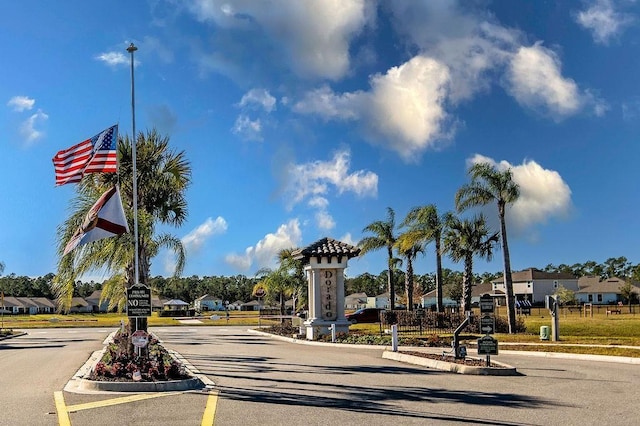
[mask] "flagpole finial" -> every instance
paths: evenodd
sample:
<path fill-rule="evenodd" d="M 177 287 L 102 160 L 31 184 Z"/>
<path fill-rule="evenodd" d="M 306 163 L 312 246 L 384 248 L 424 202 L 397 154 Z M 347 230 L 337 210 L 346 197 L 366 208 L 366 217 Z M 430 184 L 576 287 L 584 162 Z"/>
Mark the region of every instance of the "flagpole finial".
<path fill-rule="evenodd" d="M 131 53 L 132 53 L 137 50 L 137 48 L 132 42 L 129 47 L 127 49 L 128 52 Z"/>

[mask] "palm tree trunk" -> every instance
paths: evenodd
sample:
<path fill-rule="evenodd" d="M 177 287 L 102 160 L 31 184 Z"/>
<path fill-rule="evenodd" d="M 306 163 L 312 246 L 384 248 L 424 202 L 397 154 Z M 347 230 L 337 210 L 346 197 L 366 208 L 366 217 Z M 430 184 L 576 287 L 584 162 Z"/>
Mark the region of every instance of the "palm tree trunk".
<path fill-rule="evenodd" d="M 406 311 L 413 311 L 413 293 L 414 289 L 413 270 L 412 258 L 409 255 L 407 258 L 407 272 L 405 278 L 406 288 L 407 304 Z"/>
<path fill-rule="evenodd" d="M 435 240 L 436 250 L 436 290 L 437 302 L 436 309 L 438 313 L 444 312 L 443 303 L 443 296 L 442 267 L 442 262 L 441 247 L 440 236 L 438 235 Z"/>
<path fill-rule="evenodd" d="M 393 264 L 393 253 L 390 247 L 388 250 L 388 281 L 389 303 L 390 309 L 393 310 L 395 309 L 395 286 L 393 270 L 394 265 Z"/>
<path fill-rule="evenodd" d="M 467 255 L 464 262 L 463 285 L 463 312 L 471 311 L 472 284 L 473 276 L 472 270 L 473 268 L 473 255 Z"/>
<path fill-rule="evenodd" d="M 499 214 L 501 230 L 502 243 L 504 266 L 504 279 L 507 303 L 507 311 L 509 331 L 510 334 L 514 334 L 516 330 L 516 322 L 515 301 L 510 262 L 510 258 L 507 239 L 506 228 L 504 213 L 504 205 L 499 210 Z"/>

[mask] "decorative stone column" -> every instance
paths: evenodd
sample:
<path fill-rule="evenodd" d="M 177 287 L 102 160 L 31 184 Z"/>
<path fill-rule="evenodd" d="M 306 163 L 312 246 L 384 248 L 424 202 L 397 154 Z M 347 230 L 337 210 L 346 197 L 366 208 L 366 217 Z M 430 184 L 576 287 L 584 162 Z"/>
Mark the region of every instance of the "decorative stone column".
<path fill-rule="evenodd" d="M 347 333 L 350 323 L 346 320 L 344 312 L 344 270 L 347 266 L 348 259 L 359 255 L 361 249 L 330 238 L 324 238 L 305 248 L 296 250 L 292 254 L 295 259 L 302 260 L 308 283 L 308 304 L 309 310 L 307 320 L 303 323 L 306 329 L 306 336 L 308 340 L 316 340 L 320 336 L 331 333 L 331 327 L 335 324 L 336 333 Z"/>

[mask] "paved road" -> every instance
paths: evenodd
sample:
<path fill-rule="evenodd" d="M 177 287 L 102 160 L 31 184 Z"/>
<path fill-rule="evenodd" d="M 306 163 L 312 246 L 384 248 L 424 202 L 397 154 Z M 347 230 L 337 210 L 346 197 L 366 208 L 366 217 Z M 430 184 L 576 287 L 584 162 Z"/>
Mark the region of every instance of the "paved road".
<path fill-rule="evenodd" d="M 101 348 L 103 340 L 111 330 L 103 329 L 53 329 L 49 330 L 30 330 L 28 335 L 0 341 L 0 425 L 58 425 L 54 401 L 53 392 L 62 390 L 69 379 L 88 358 L 92 352 Z"/>
<path fill-rule="evenodd" d="M 640 419 L 640 367 L 635 365 L 501 355 L 496 359 L 516 366 L 521 375 L 516 377 L 488 377 L 457 375 L 381 359 L 382 350 L 293 344 L 247 332 L 245 328 L 217 327 L 153 328 L 168 348 L 176 350 L 216 384 L 214 395 L 196 392 L 149 396 L 144 400 L 116 400 L 123 395 L 86 395 L 63 392 L 66 405 L 78 408 L 69 415 L 72 425 L 152 424 L 157 425 L 200 425 L 208 403 L 215 402 L 215 425 L 285 425 L 294 424 L 317 425 L 444 425 L 467 424 L 492 425 L 637 425 Z M 45 413 L 55 411 L 53 392 L 62 390 L 64 383 L 86 359 L 90 350 L 97 349 L 108 332 L 79 331 L 76 337 L 61 329 L 39 337 L 34 334 L 0 343 L 0 424 L 58 424 L 55 415 Z M 25 421 L 4 423 L 8 415 Z"/>

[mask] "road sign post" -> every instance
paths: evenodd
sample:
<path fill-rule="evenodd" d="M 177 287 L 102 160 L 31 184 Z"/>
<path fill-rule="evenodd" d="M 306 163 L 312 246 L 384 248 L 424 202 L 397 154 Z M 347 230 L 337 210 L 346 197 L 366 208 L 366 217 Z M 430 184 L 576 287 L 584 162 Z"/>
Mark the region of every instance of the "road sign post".
<path fill-rule="evenodd" d="M 498 344 L 497 340 L 490 336 L 486 335 L 477 340 L 477 351 L 478 355 L 486 355 L 486 366 L 489 367 L 490 365 L 490 355 L 498 355 Z"/>
<path fill-rule="evenodd" d="M 493 316 L 489 315 L 485 315 L 480 318 L 480 330 L 486 334 L 487 335 L 496 333 L 495 332 L 495 319 Z"/>

